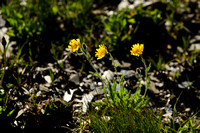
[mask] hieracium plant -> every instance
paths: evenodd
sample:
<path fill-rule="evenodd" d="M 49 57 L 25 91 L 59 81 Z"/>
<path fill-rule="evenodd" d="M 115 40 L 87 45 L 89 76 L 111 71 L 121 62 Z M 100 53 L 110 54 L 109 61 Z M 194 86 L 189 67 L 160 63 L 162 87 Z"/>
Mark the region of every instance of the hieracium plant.
<path fill-rule="evenodd" d="M 108 91 L 108 95 L 105 95 L 106 99 L 105 102 L 101 103 L 110 107 L 116 107 L 120 106 L 131 107 L 135 106 L 135 109 L 138 109 L 145 106 L 147 103 L 149 101 L 144 99 L 148 88 L 149 86 L 149 79 L 147 75 L 147 71 L 148 72 L 150 68 L 150 64 L 148 68 L 147 67 L 145 61 L 142 56 L 143 48 L 144 50 L 144 45 L 139 43 L 135 44 L 131 47 L 130 54 L 134 56 L 140 57 L 142 62 L 143 62 L 145 69 L 145 76 L 146 80 L 145 91 L 144 95 L 141 97 L 140 98 L 141 92 L 141 87 L 142 87 L 141 83 L 141 79 L 139 77 L 139 86 L 135 94 L 131 95 L 131 94 L 130 90 L 127 94 L 123 85 L 124 80 L 123 78 L 123 74 L 120 78 L 117 71 L 117 66 L 114 62 L 114 58 L 113 57 L 104 44 L 99 45 L 99 49 L 98 47 L 95 52 L 95 56 L 97 59 L 98 60 L 103 58 L 107 55 L 109 55 L 110 59 L 114 65 L 114 67 L 117 77 L 118 80 L 114 80 L 112 84 L 111 81 L 102 78 L 98 71 L 94 66 L 91 61 L 91 56 L 89 52 L 87 50 L 87 45 L 85 44 L 81 44 L 80 39 L 74 39 L 72 40 L 71 40 L 68 46 L 68 47 L 73 53 L 75 52 L 79 55 L 84 55 L 96 73 L 92 72 L 91 71 L 92 74 L 100 79 L 104 85 L 104 89 L 107 94 L 107 90 Z M 116 89 L 118 83 L 120 86 L 120 91 L 117 91 Z M 98 104 L 97 104 L 95 105 L 100 105 Z"/>

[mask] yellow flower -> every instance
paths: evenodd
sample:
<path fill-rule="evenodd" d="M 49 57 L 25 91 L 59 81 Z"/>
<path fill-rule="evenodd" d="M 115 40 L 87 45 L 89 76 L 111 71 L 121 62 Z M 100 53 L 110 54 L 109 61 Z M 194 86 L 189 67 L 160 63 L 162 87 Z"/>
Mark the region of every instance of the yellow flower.
<path fill-rule="evenodd" d="M 104 45 L 99 45 L 99 47 L 100 48 L 96 49 L 96 50 L 95 54 L 96 52 L 95 57 L 98 57 L 97 60 L 102 58 L 106 55 L 107 49 Z"/>
<path fill-rule="evenodd" d="M 131 49 L 132 48 L 130 51 L 131 55 L 138 56 L 138 57 L 142 54 L 144 47 L 144 45 L 142 44 L 139 45 L 139 43 L 132 45 Z"/>
<path fill-rule="evenodd" d="M 68 47 L 72 52 L 74 52 L 78 51 L 81 46 L 80 39 L 72 39 L 69 44 Z"/>

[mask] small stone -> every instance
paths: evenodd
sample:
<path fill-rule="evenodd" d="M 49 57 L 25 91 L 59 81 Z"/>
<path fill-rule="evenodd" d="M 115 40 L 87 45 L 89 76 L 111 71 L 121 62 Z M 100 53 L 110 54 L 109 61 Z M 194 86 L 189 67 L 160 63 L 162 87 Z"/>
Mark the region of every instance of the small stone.
<path fill-rule="evenodd" d="M 200 51 L 200 44 L 198 43 L 194 44 L 193 44 L 189 47 L 188 51 L 194 51 L 195 50 Z"/>
<path fill-rule="evenodd" d="M 84 86 L 84 82 L 81 82 L 80 85 L 80 87 Z"/>
<path fill-rule="evenodd" d="M 45 114 L 45 111 L 42 107 L 41 112 L 43 114 Z"/>
<path fill-rule="evenodd" d="M 36 94 L 37 98 L 38 97 L 43 93 L 40 91 L 38 91 Z"/>
<path fill-rule="evenodd" d="M 100 118 L 106 121 L 108 121 L 112 118 L 109 116 L 103 116 Z"/>
<path fill-rule="evenodd" d="M 104 89 L 102 87 L 98 87 L 94 89 L 91 93 L 95 96 L 95 95 L 99 95 L 104 94 Z"/>
<path fill-rule="evenodd" d="M 179 88 L 187 88 L 188 87 L 193 83 L 188 81 L 184 81 L 179 84 L 178 85 Z"/>
<path fill-rule="evenodd" d="M 177 47 L 178 52 L 183 53 L 184 51 L 182 47 L 178 46 Z"/>
<path fill-rule="evenodd" d="M 44 84 L 45 87 L 51 87 L 51 84 L 49 83 Z"/>
<path fill-rule="evenodd" d="M 119 66 L 122 68 L 130 68 L 131 64 L 132 63 L 122 61 L 122 64 Z"/>
<path fill-rule="evenodd" d="M 49 89 L 43 85 L 41 84 L 40 83 L 39 88 L 41 91 L 49 92 Z"/>
<path fill-rule="evenodd" d="M 114 76 L 114 73 L 112 71 L 108 70 L 104 72 L 102 76 L 103 79 L 106 79 L 110 81 L 113 80 Z"/>
<path fill-rule="evenodd" d="M 135 71 L 131 70 L 121 70 L 120 73 L 122 73 L 123 77 L 126 79 L 133 77 L 135 74 L 136 76 Z"/>
<path fill-rule="evenodd" d="M 172 113 L 167 113 L 162 116 L 171 118 L 172 117 Z"/>
<path fill-rule="evenodd" d="M 87 77 L 89 79 L 93 77 L 93 75 L 92 74 L 88 74 Z"/>
<path fill-rule="evenodd" d="M 128 0 L 123 0 L 119 3 L 118 8 L 118 10 L 122 10 L 124 8 L 129 6 L 129 4 Z"/>
<path fill-rule="evenodd" d="M 159 83 L 155 83 L 155 85 L 159 87 L 163 87 L 164 83 L 165 82 L 161 82 Z"/>
<path fill-rule="evenodd" d="M 52 83 L 51 77 L 49 75 L 45 75 L 47 76 L 44 76 L 45 81 L 50 84 Z"/>
<path fill-rule="evenodd" d="M 200 35 L 197 35 L 193 37 L 190 41 L 191 45 L 192 44 L 196 42 L 200 41 Z"/>
<path fill-rule="evenodd" d="M 21 109 L 18 113 L 16 117 L 17 118 L 21 116 L 27 109 L 25 108 L 23 109 Z"/>
<path fill-rule="evenodd" d="M 115 90 L 120 92 L 121 91 L 121 87 L 120 84 L 117 84 L 116 88 L 117 89 Z M 128 90 L 125 88 L 124 87 L 125 91 L 125 94 L 128 94 Z"/>
<path fill-rule="evenodd" d="M 149 90 L 151 90 L 154 94 L 158 94 L 159 92 L 159 91 L 156 87 L 154 82 L 151 81 L 150 84 Z"/>
<path fill-rule="evenodd" d="M 83 113 L 86 113 L 88 105 L 88 103 L 90 103 L 94 97 L 93 93 L 91 92 L 88 94 L 83 95 L 82 100 L 81 100 L 83 104 L 82 109 Z"/>
<path fill-rule="evenodd" d="M 98 82 L 97 84 L 98 86 L 102 86 L 103 85 L 102 82 Z"/>
<path fill-rule="evenodd" d="M 152 80 L 158 82 L 159 82 L 161 81 L 157 78 L 151 75 L 149 76 L 150 80 Z"/>
<path fill-rule="evenodd" d="M 167 46 L 167 49 L 172 49 L 172 47 L 169 43 Z"/>
<path fill-rule="evenodd" d="M 172 115 L 173 111 L 172 106 L 173 105 L 169 104 L 168 105 L 165 109 L 166 113 L 171 113 Z"/>
<path fill-rule="evenodd" d="M 73 89 L 69 89 L 70 93 L 69 93 L 66 91 L 64 95 L 63 100 L 67 102 L 71 101 L 72 98 L 74 93 L 77 89 L 71 90 Z"/>
<path fill-rule="evenodd" d="M 6 22 L 2 17 L 2 15 L 0 15 L 0 27 L 1 27 L 5 26 Z"/>
<path fill-rule="evenodd" d="M 70 81 L 76 84 L 77 85 L 79 85 L 80 81 L 79 78 L 79 74 L 77 73 L 75 74 L 71 74 L 69 80 Z"/>
<path fill-rule="evenodd" d="M 190 108 L 186 108 L 185 111 L 188 112 L 192 110 Z"/>
<path fill-rule="evenodd" d="M 170 94 L 168 94 L 163 97 L 168 98 L 170 97 Z"/>

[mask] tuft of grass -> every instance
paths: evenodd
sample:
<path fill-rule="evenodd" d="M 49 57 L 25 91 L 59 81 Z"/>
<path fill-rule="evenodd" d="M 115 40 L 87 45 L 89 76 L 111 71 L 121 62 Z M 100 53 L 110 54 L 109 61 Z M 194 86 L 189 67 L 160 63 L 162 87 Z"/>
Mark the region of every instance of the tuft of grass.
<path fill-rule="evenodd" d="M 139 132 L 152 132 L 156 133 L 161 131 L 162 129 L 162 124 L 161 119 L 156 117 L 156 116 L 152 111 L 152 110 L 148 108 L 144 108 L 144 109 L 140 111 L 136 111 L 133 107 L 127 107 L 120 106 L 116 107 L 110 108 L 105 108 L 104 110 L 100 112 L 94 109 L 89 112 L 88 111 L 89 121 L 90 121 L 89 124 L 90 131 L 97 133 L 105 132 L 106 133 L 114 132 L 119 133 L 124 133 L 128 132 L 132 133 Z"/>

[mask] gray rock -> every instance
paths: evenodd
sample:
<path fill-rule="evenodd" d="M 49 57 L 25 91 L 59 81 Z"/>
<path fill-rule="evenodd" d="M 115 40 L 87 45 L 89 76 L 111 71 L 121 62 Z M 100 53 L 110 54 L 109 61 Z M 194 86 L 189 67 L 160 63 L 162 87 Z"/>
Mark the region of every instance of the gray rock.
<path fill-rule="evenodd" d="M 71 74 L 69 80 L 71 82 L 75 83 L 77 85 L 81 84 L 80 83 L 80 78 L 78 73 L 74 74 Z"/>
<path fill-rule="evenodd" d="M 152 75 L 149 76 L 150 80 L 158 82 L 160 82 L 160 80 Z"/>
<path fill-rule="evenodd" d="M 1 27 L 5 26 L 6 22 L 2 17 L 2 15 L 0 15 L 0 27 Z"/>
<path fill-rule="evenodd" d="M 17 114 L 16 119 L 22 115 L 22 114 L 26 112 L 27 109 L 26 108 L 19 110 L 19 112 Z"/>
<path fill-rule="evenodd" d="M 173 113 L 172 105 L 170 104 L 169 103 L 167 107 L 165 107 L 166 114 L 167 113 Z"/>
<path fill-rule="evenodd" d="M 186 108 L 185 111 L 188 112 L 192 110 L 190 108 Z"/>
<path fill-rule="evenodd" d="M 123 10 L 121 9 L 125 8 L 129 6 L 129 4 L 128 0 L 122 0 L 118 6 L 118 10 Z"/>
<path fill-rule="evenodd" d="M 93 95 L 96 96 L 94 95 L 99 95 L 104 94 L 104 90 L 103 87 L 99 87 L 95 88 L 92 92 Z"/>
<path fill-rule="evenodd" d="M 114 77 L 114 73 L 112 71 L 108 70 L 104 72 L 102 76 L 102 78 L 106 80 L 106 79 L 110 81 L 112 81 Z"/>
<path fill-rule="evenodd" d="M 115 90 L 120 92 L 121 91 L 121 87 L 120 84 L 117 84 L 116 88 L 117 89 Z M 124 87 L 125 91 L 125 94 L 128 94 L 128 90 L 125 88 Z"/>
<path fill-rule="evenodd" d="M 122 61 L 121 63 L 117 60 L 115 58 L 114 63 L 114 64 L 121 68 L 130 68 L 131 64 L 132 63 Z"/>
<path fill-rule="evenodd" d="M 48 87 L 43 86 L 45 85 L 40 84 L 39 87 L 40 90 L 45 92 L 49 92 L 49 91 Z"/>
<path fill-rule="evenodd" d="M 125 79 L 133 77 L 135 75 L 136 75 L 135 71 L 131 70 L 121 70 L 120 72 L 123 76 Z"/>
<path fill-rule="evenodd" d="M 44 76 L 45 81 L 50 84 L 52 83 L 51 77 L 49 75 L 45 75 L 47 76 Z"/>
<path fill-rule="evenodd" d="M 163 87 L 164 86 L 164 82 L 159 82 L 161 83 L 155 83 L 155 85 L 159 87 Z"/>
<path fill-rule="evenodd" d="M 63 97 L 63 100 L 67 102 L 71 101 L 72 98 L 74 93 L 77 89 L 71 90 L 73 89 L 69 89 L 70 93 L 69 93 L 66 91 Z"/>
<path fill-rule="evenodd" d="M 151 90 L 154 94 L 158 94 L 159 92 L 159 91 L 156 87 L 155 83 L 151 81 L 150 80 L 150 85 L 149 90 Z"/>
<path fill-rule="evenodd" d="M 200 43 L 195 43 L 197 44 L 193 44 L 189 47 L 188 51 L 194 51 L 195 50 L 200 51 Z"/>
<path fill-rule="evenodd" d="M 88 94 L 83 95 L 82 100 L 81 100 L 83 104 L 82 109 L 83 113 L 86 113 L 88 105 L 88 103 L 90 103 L 94 97 L 94 94 L 91 92 Z"/>
<path fill-rule="evenodd" d="M 38 91 L 36 94 L 37 98 L 38 97 L 43 93 L 40 91 Z"/>
<path fill-rule="evenodd" d="M 198 35 L 194 36 L 191 40 L 190 38 L 190 43 L 192 44 L 198 41 L 200 41 L 200 35 Z"/>
<path fill-rule="evenodd" d="M 163 97 L 168 98 L 170 97 L 170 94 L 168 94 Z"/>
<path fill-rule="evenodd" d="M 177 47 L 178 52 L 183 53 L 184 51 L 182 47 L 178 46 Z"/>
<path fill-rule="evenodd" d="M 122 61 L 121 65 L 119 66 L 122 68 L 130 68 L 131 67 L 131 63 Z"/>
<path fill-rule="evenodd" d="M 192 86 L 192 82 L 188 81 L 184 81 L 179 84 L 178 85 L 179 88 L 188 88 L 191 84 Z"/>

